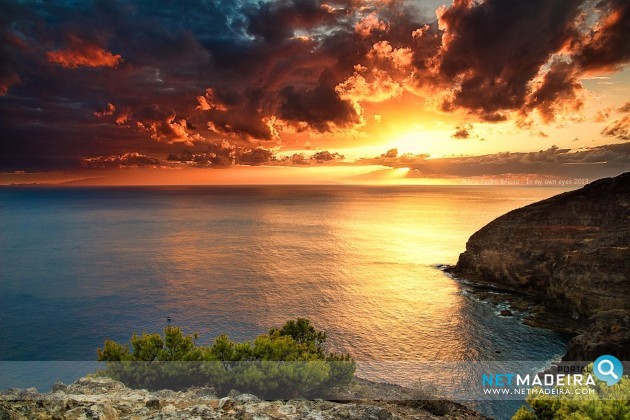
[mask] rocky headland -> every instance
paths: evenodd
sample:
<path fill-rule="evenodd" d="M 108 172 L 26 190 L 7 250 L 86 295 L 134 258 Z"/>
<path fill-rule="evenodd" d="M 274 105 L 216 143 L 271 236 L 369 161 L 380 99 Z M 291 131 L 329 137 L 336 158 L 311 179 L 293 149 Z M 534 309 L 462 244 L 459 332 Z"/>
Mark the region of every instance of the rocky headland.
<path fill-rule="evenodd" d="M 564 360 L 592 360 L 602 354 L 612 354 L 623 360 L 630 360 L 630 171 L 616 177 L 597 180 L 580 189 L 564 193 L 510 212 L 496 219 L 471 236 L 456 265 L 446 271 L 470 284 L 476 293 L 495 302 L 499 300 L 507 301 L 516 310 L 526 312 L 525 323 L 574 334 Z"/>
<path fill-rule="evenodd" d="M 230 391 L 229 395 L 220 398 L 212 387 L 192 388 L 182 391 L 163 390 L 152 392 L 127 388 L 120 382 L 105 377 L 87 376 L 70 385 L 58 383 L 53 386 L 53 392 L 41 394 L 35 388 L 23 389 L 9 389 L 0 393 L 0 420 L 33 419 L 94 419 L 107 420 L 130 419 L 248 419 L 254 420 L 275 419 L 371 419 L 375 420 L 400 419 L 484 419 L 487 418 L 459 404 L 443 400 L 421 400 L 417 391 L 393 385 L 374 383 L 356 378 L 350 387 L 331 397 L 331 401 L 298 399 L 279 401 L 264 401 L 253 395 Z"/>

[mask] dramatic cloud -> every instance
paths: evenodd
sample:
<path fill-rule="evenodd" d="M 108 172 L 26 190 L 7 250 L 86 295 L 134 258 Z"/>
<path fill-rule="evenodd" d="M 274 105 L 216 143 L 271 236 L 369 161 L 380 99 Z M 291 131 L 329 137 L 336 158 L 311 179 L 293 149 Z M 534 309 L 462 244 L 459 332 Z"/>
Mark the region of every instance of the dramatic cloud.
<path fill-rule="evenodd" d="M 575 150 L 567 149 L 561 149 L 555 146 L 538 152 L 516 153 L 505 152 L 480 156 L 461 157 L 430 159 L 428 155 L 417 155 L 405 154 L 398 156 L 388 153 L 372 159 L 364 159 L 356 163 L 362 164 L 381 165 L 396 168 L 410 168 L 408 177 L 471 177 L 494 176 L 544 175 L 560 177 L 573 177 L 577 178 L 600 177 L 616 175 L 630 164 L 630 143 L 623 143 Z"/>
<path fill-rule="evenodd" d="M 600 123 L 607 121 L 610 116 L 610 113 L 611 109 L 609 108 L 608 108 L 597 111 L 594 117 L 594 121 Z"/>
<path fill-rule="evenodd" d="M 173 143 L 182 142 L 191 144 L 195 141 L 202 141 L 205 139 L 199 134 L 194 132 L 195 127 L 184 117 L 178 116 L 173 109 L 165 110 L 161 109 L 157 104 L 152 106 L 139 109 L 133 114 L 133 119 L 137 119 L 136 128 L 142 132 L 148 133 L 153 140 L 160 141 L 165 141 Z"/>
<path fill-rule="evenodd" d="M 623 140 L 630 140 L 630 113 L 621 118 L 614 121 L 604 128 L 602 135 L 609 137 L 616 137 Z"/>
<path fill-rule="evenodd" d="M 576 40 L 573 47 L 573 58 L 582 70 L 591 72 L 602 71 L 614 71 L 622 64 L 630 61 L 630 3 L 626 0 L 601 0 L 596 4 L 601 17 L 594 27 L 582 38 Z"/>
<path fill-rule="evenodd" d="M 102 117 L 112 115 L 115 113 L 116 109 L 115 105 L 108 103 L 106 109 L 102 111 L 98 111 L 94 112 L 94 115 L 98 117 Z"/>
<path fill-rule="evenodd" d="M 579 14 L 580 1 L 562 0 L 550 2 L 545 0 L 519 1 L 490 0 L 480 3 L 463 0 L 456 0 L 452 6 L 439 10 L 439 25 L 443 30 L 442 43 L 438 57 L 440 75 L 449 79 L 460 80 L 452 98 L 444 104 L 444 109 L 459 107 L 467 109 L 487 120 L 494 121 L 505 119 L 501 113 L 514 110 L 521 110 L 527 103 L 529 108 L 535 108 L 542 104 L 547 118 L 551 107 L 538 97 L 540 89 L 533 93 L 530 84 L 540 74 L 542 66 L 574 36 L 574 23 Z M 559 95 L 554 89 L 558 84 L 561 91 L 567 90 L 557 75 L 553 75 L 543 82 L 544 96 L 551 101 Z"/>
<path fill-rule="evenodd" d="M 328 151 L 319 151 L 312 155 L 311 159 L 319 163 L 323 162 L 327 162 L 337 160 L 345 158 L 344 157 L 338 153 L 332 153 Z"/>
<path fill-rule="evenodd" d="M 382 20 L 381 21 L 376 13 L 370 13 L 355 24 L 355 29 L 358 34 L 363 37 L 367 37 L 371 35 L 373 31 L 378 31 L 385 32 L 388 28 L 388 24 Z"/>
<path fill-rule="evenodd" d="M 622 140 L 630 140 L 630 102 L 626 102 L 625 104 L 617 109 L 617 112 L 627 114 L 608 123 L 606 127 L 602 130 L 601 135 L 608 137 L 616 137 Z M 610 115 L 610 111 L 605 112 L 602 116 L 601 122 L 606 121 Z M 596 117 L 596 118 L 600 116 L 599 112 Z"/>
<path fill-rule="evenodd" d="M 245 165 L 261 165 L 276 161 L 275 151 L 261 147 L 250 148 L 238 146 L 223 140 L 222 144 L 215 144 L 211 143 L 206 145 L 201 152 L 194 153 L 188 150 L 184 150 L 181 155 L 169 154 L 166 161 L 183 163 L 190 166 L 205 167 L 224 167 L 238 164 Z"/>
<path fill-rule="evenodd" d="M 294 166 L 301 166 L 330 164 L 335 165 L 345 158 L 344 156 L 336 152 L 331 152 L 326 150 L 316 152 L 309 156 L 308 156 L 303 153 L 296 153 L 289 156 L 281 157 L 274 157 L 273 161 L 268 162 L 269 165 Z"/>
<path fill-rule="evenodd" d="M 582 88 L 581 84 L 577 81 L 577 75 L 573 66 L 564 62 L 554 62 L 549 71 L 536 83 L 532 93 L 528 98 L 525 108 L 527 110 L 537 109 L 544 122 L 552 122 L 558 109 L 564 107 L 574 111 L 580 110 L 582 102 L 578 97 L 578 93 Z"/>
<path fill-rule="evenodd" d="M 242 164 L 251 165 L 258 165 L 263 164 L 271 160 L 273 156 L 273 152 L 261 147 L 257 147 L 257 148 L 246 150 L 241 153 L 238 157 L 238 163 Z"/>
<path fill-rule="evenodd" d="M 223 111 L 227 111 L 227 107 L 218 101 L 214 92 L 213 88 L 208 88 L 203 96 L 197 96 L 198 105 L 196 109 L 204 111 L 214 110 Z"/>
<path fill-rule="evenodd" d="M 226 167 L 234 165 L 245 165 L 292 166 L 301 166 L 315 164 L 332 164 L 345 158 L 340 153 L 325 151 L 318 151 L 309 156 L 302 153 L 297 153 L 287 156 L 278 156 L 275 150 L 268 149 L 261 147 L 250 148 L 236 145 L 224 141 L 220 144 L 207 143 L 203 151 L 194 153 L 189 150 L 185 150 L 180 154 L 172 153 L 167 156 L 166 161 L 168 163 L 184 164 L 188 166 L 199 167 Z"/>
<path fill-rule="evenodd" d="M 157 166 L 161 163 L 158 159 L 149 157 L 136 152 L 130 152 L 119 155 L 103 156 L 84 158 L 81 161 L 81 165 L 88 168 L 111 168 L 134 167 L 144 167 L 149 166 L 153 167 Z"/>
<path fill-rule="evenodd" d="M 96 45 L 80 39 L 75 36 L 70 36 L 69 41 L 69 45 L 66 49 L 48 52 L 47 55 L 48 61 L 67 68 L 90 67 L 114 67 L 122 62 L 122 58 L 119 54 L 114 54 Z"/>
<path fill-rule="evenodd" d="M 407 121 L 430 114 L 450 125 L 455 121 L 490 122 L 512 120 L 551 123 L 558 115 L 579 110 L 586 95 L 581 79 L 598 73 L 617 71 L 630 62 L 628 26 L 630 7 L 627 0 L 484 0 L 456 0 L 435 12 L 414 6 L 415 2 L 363 0 L 314 0 L 174 2 L 166 1 L 21 2 L 12 0 L 0 2 L 0 169 L 5 170 L 68 168 L 77 165 L 77 156 L 119 156 L 132 149 L 147 156 L 179 155 L 184 146 L 214 166 L 232 162 L 252 165 L 271 159 L 266 152 L 280 146 L 292 151 L 309 142 L 323 148 L 369 138 L 376 125 L 391 126 L 392 106 L 405 107 Z M 626 138 L 624 117 L 602 135 Z M 224 139 L 246 152 L 229 158 L 220 151 Z M 466 139 L 470 130 L 462 125 L 453 137 Z M 530 123 L 525 129 L 538 132 Z"/>
<path fill-rule="evenodd" d="M 472 124 L 466 123 L 460 123 L 456 128 L 456 130 L 452 135 L 453 138 L 461 140 L 468 139 L 470 136 L 470 132 L 473 128 Z"/>
<path fill-rule="evenodd" d="M 344 14 L 343 9 L 339 10 L 317 0 L 280 0 L 266 3 L 261 2 L 244 8 L 244 14 L 248 22 L 247 27 L 247 32 L 252 35 L 262 37 L 266 42 L 276 43 L 294 36 L 297 29 L 308 31 L 314 29 L 324 29 L 339 26 L 338 18 Z"/>
<path fill-rule="evenodd" d="M 304 122 L 320 131 L 330 131 L 331 123 L 341 127 L 359 123 L 360 119 L 356 110 L 349 101 L 342 99 L 336 89 L 338 82 L 330 71 L 325 70 L 319 77 L 318 85 L 313 88 L 297 89 L 293 86 L 288 86 L 281 90 L 282 103 L 280 107 L 280 115 L 282 119 L 295 122 Z"/>
<path fill-rule="evenodd" d="M 544 121 L 551 122 L 560 109 L 577 110 L 582 106 L 580 75 L 614 70 L 630 61 L 630 37 L 628 29 L 630 18 L 630 3 L 623 0 L 601 1 L 597 3 L 598 19 L 592 27 L 583 26 L 593 11 L 581 7 L 586 2 L 573 0 L 513 2 L 501 0 L 487 0 L 481 3 L 470 0 L 455 0 L 452 6 L 438 9 L 441 42 L 434 57 L 430 41 L 434 39 L 428 26 L 413 35 L 426 40 L 423 54 L 414 61 L 430 80 L 447 85 L 455 83 L 442 105 L 443 110 L 465 109 L 486 121 L 493 122 L 505 120 L 508 112 L 516 111 L 525 115 L 536 109 Z"/>
<path fill-rule="evenodd" d="M 403 91 L 402 86 L 392 78 L 390 74 L 385 71 L 374 68 L 370 70 L 363 66 L 357 64 L 354 74 L 343 82 L 336 86 L 335 90 L 337 91 L 341 98 L 349 99 L 357 103 L 362 102 L 381 102 L 401 95 Z"/>

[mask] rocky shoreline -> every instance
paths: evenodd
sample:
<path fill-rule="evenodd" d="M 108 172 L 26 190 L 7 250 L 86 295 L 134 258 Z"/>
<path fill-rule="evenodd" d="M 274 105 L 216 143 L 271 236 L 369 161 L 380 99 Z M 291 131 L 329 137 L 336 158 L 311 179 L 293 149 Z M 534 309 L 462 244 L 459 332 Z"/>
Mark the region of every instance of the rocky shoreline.
<path fill-rule="evenodd" d="M 455 266 L 447 265 L 443 265 L 438 268 L 463 287 L 464 294 L 474 297 L 478 301 L 488 304 L 495 308 L 498 316 L 512 317 L 516 317 L 524 324 L 532 327 L 549 329 L 565 335 L 575 336 L 584 331 L 583 324 L 573 319 L 567 319 L 563 317 L 548 313 L 534 302 L 528 296 L 509 290 L 505 290 L 487 285 L 482 283 L 477 284 L 466 279 L 459 278 L 454 274 Z"/>
<path fill-rule="evenodd" d="M 399 419 L 485 419 L 488 418 L 457 403 L 444 400 L 424 399 L 418 391 L 394 385 L 377 383 L 357 378 L 349 387 L 336 393 L 326 400 L 311 400 L 297 399 L 281 401 L 264 401 L 253 395 L 232 390 L 227 396 L 220 398 L 212 387 L 191 388 L 180 392 L 164 390 L 152 392 L 127 388 L 123 383 L 105 377 L 87 376 L 70 385 L 57 382 L 50 393 L 39 393 L 35 388 L 23 389 L 9 389 L 0 393 L 0 420 L 35 419 L 98 419 L 103 420 L 134 419 L 240 419 L 253 420 L 276 419 L 308 419 L 312 420 L 337 419 L 372 419 L 376 420 Z"/>
<path fill-rule="evenodd" d="M 567 192 L 510 212 L 496 219 L 471 236 L 456 265 L 441 268 L 446 272 L 463 283 L 475 296 L 492 303 L 510 305 L 504 315 L 511 315 L 512 311 L 522 313 L 524 324 L 574 335 L 569 344 L 564 360 L 581 361 L 593 360 L 601 354 L 612 354 L 623 360 L 630 360 L 630 172 L 615 177 L 598 180 L 578 190 Z"/>

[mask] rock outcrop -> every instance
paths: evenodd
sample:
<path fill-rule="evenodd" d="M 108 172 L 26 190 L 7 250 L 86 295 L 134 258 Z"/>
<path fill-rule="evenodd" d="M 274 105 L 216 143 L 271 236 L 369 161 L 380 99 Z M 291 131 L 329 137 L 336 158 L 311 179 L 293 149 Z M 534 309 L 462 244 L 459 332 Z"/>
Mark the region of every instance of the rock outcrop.
<path fill-rule="evenodd" d="M 630 331 L 628 322 L 630 307 L 630 171 L 616 177 L 597 180 L 578 190 L 567 192 L 510 212 L 496 219 L 471 236 L 455 267 L 450 270 L 457 277 L 471 281 L 477 287 L 509 293 L 528 303 L 528 322 L 534 325 L 582 334 L 573 341 L 567 356 L 580 360 L 590 360 L 603 352 L 615 354 L 621 359 L 630 360 Z"/>
<path fill-rule="evenodd" d="M 412 399 L 414 391 L 392 385 L 377 384 L 357 379 L 353 389 L 339 396 L 344 402 L 313 400 L 263 401 L 251 394 L 242 394 L 232 390 L 229 396 L 218 398 L 213 388 L 194 388 L 178 392 L 164 390 L 152 392 L 127 388 L 121 383 L 105 377 L 85 377 L 70 385 L 56 384 L 52 393 L 41 394 L 35 389 L 10 389 L 0 393 L 0 419 L 94 419 L 107 420 L 130 419 L 274 419 L 384 419 L 484 419 L 487 418 L 459 404 L 448 401 L 420 401 Z M 386 399 L 378 401 L 365 399 L 358 395 L 372 388 L 379 395 L 384 395 L 383 387 L 387 388 Z"/>

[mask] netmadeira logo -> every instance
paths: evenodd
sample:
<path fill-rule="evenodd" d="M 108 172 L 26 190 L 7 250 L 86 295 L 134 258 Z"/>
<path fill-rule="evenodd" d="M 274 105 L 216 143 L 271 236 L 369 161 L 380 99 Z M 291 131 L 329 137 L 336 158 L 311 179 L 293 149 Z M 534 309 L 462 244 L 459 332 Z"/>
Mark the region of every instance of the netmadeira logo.
<path fill-rule="evenodd" d="M 589 374 L 585 375 L 581 374 L 575 374 L 571 375 L 563 374 L 545 374 L 541 375 L 537 374 L 532 375 L 528 374 L 523 375 L 511 373 L 504 374 L 482 374 L 482 386 L 487 387 L 503 387 L 526 386 L 556 386 L 579 385 L 595 385 L 595 379 Z"/>
<path fill-rule="evenodd" d="M 554 373 L 534 374 L 502 373 L 482 374 L 482 384 L 485 394 L 528 395 L 534 393 L 543 393 L 552 395 L 575 394 L 589 394 L 594 392 L 595 378 L 605 382 L 609 387 L 619 382 L 623 374 L 623 366 L 619 359 L 611 355 L 604 355 L 597 358 L 593 364 L 592 372 L 583 366 L 575 369 L 567 369 L 573 373 Z M 562 387 L 575 387 L 579 385 L 583 388 L 577 388 L 572 391 Z M 564 365 L 563 369 L 568 368 Z M 534 389 L 531 387 L 539 387 Z M 558 387 L 553 389 L 550 387 Z"/>

